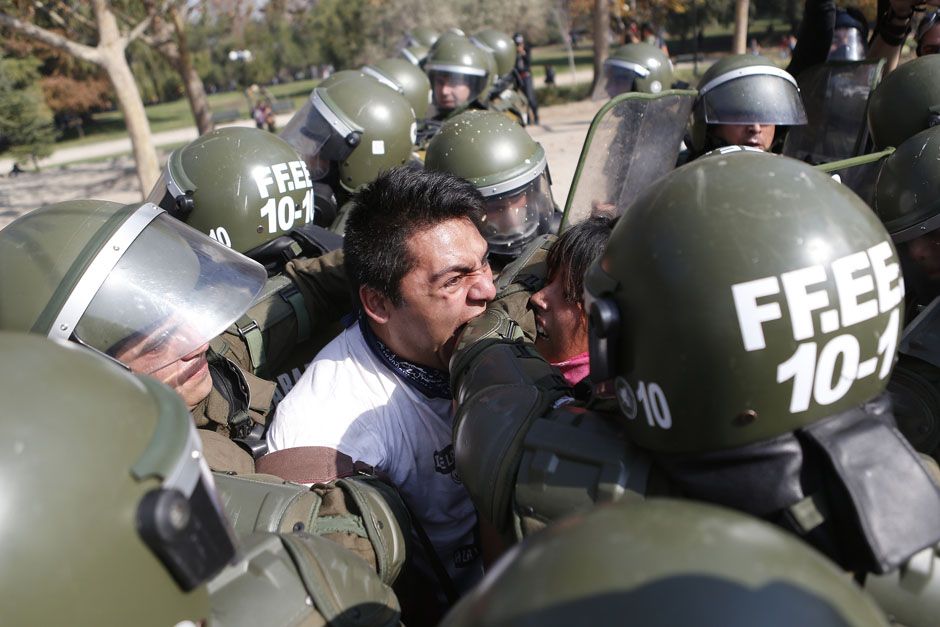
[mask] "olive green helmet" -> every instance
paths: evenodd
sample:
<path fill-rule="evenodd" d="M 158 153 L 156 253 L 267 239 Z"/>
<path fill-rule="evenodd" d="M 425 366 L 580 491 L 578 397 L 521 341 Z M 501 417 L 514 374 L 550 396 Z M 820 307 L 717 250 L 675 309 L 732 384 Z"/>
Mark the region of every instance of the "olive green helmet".
<path fill-rule="evenodd" d="M 596 84 L 592 96 L 592 100 L 609 99 L 621 93 L 634 91 L 654 94 L 670 89 L 673 81 L 673 66 L 668 56 L 659 47 L 645 43 L 631 43 L 620 47 L 612 53 L 604 63 L 601 79 Z"/>
<path fill-rule="evenodd" d="M 504 115 L 488 111 L 466 111 L 447 121 L 429 144 L 425 159 L 425 169 L 457 175 L 471 182 L 486 198 L 487 212 L 482 224 L 482 236 L 488 241 L 490 254 L 516 257 L 535 237 L 551 231 L 554 208 L 545 151 L 523 128 Z"/>
<path fill-rule="evenodd" d="M 869 97 L 868 120 L 870 133 L 876 148 L 897 147 L 916 133 L 940 122 L 940 55 L 925 55 L 902 64 L 885 76 Z"/>
<path fill-rule="evenodd" d="M 428 54 L 424 67 L 430 79 L 432 90 L 432 103 L 434 107 L 434 115 L 444 115 L 463 108 L 485 96 L 490 82 L 490 62 L 485 51 L 481 48 L 472 44 L 468 38 L 455 35 L 448 35 L 441 38 Z"/>
<path fill-rule="evenodd" d="M 884 160 L 877 176 L 872 207 L 890 233 L 901 259 L 905 281 L 919 304 L 928 305 L 940 292 L 940 127 L 933 127 L 920 132 L 908 139 Z"/>
<path fill-rule="evenodd" d="M 435 29 L 427 26 L 418 26 L 405 33 L 406 41 L 409 46 L 423 46 L 429 48 L 439 39 L 440 35 Z"/>
<path fill-rule="evenodd" d="M 428 46 L 415 45 L 411 46 L 407 46 L 399 51 L 399 56 L 407 61 L 417 67 L 422 67 L 427 57 L 429 50 Z"/>
<path fill-rule="evenodd" d="M 410 103 L 405 97 L 366 75 L 347 77 L 328 85 L 316 87 L 307 102 L 289 121 L 281 135 L 305 160 L 314 179 L 323 178 L 332 163 L 338 168 L 340 184 L 348 191 L 353 192 L 372 181 L 381 171 L 408 164 L 416 137 L 416 119 Z"/>
<path fill-rule="evenodd" d="M 699 151 L 718 146 L 707 146 L 707 126 L 714 124 L 741 125 L 758 123 L 764 125 L 799 125 L 808 123 L 796 79 L 766 58 L 758 55 L 742 54 L 724 57 L 708 68 L 701 78 L 698 88 L 699 96 L 693 111 L 692 141 L 694 150 Z"/>
<path fill-rule="evenodd" d="M 7 601 L 0 605 L 0 622 L 6 625 L 109 624 L 200 624 L 210 615 L 206 582 L 236 556 L 233 535 L 224 515 L 188 409 L 172 390 L 148 376 L 136 375 L 74 344 L 59 343 L 29 334 L 1 332 L 0 394 L 5 406 L 2 420 L 7 444 L 0 462 L 5 477 L 0 545 L 3 567 L 0 581 Z"/>
<path fill-rule="evenodd" d="M 294 228 L 316 221 L 312 180 L 306 164 L 292 147 L 281 138 L 260 129 L 241 127 L 228 127 L 210 132 L 171 153 L 162 175 L 146 199 L 160 206 L 170 214 L 225 245 L 251 257 L 254 250 L 281 235 L 288 235 Z"/>
<path fill-rule="evenodd" d="M 426 118 L 431 99 L 431 91 L 430 82 L 426 74 L 416 66 L 403 59 L 387 58 L 370 65 L 364 66 L 361 71 L 403 95 L 410 103 L 417 119 L 422 120 Z"/>
<path fill-rule="evenodd" d="M 692 501 L 653 499 L 599 507 L 587 513 L 562 520 L 515 547 L 490 569 L 486 577 L 444 618 L 441 627 L 472 625 L 641 625 L 651 627 L 685 625 L 721 625 L 731 627 L 807 625 L 841 627 L 886 626 L 888 621 L 870 598 L 834 564 L 795 537 L 764 522 L 731 510 Z"/>
<path fill-rule="evenodd" d="M 761 442 L 857 406 L 883 392 L 894 362 L 903 314 L 903 287 L 898 256 L 887 232 L 869 207 L 850 190 L 804 162 L 764 152 L 736 151 L 701 158 L 670 173 L 644 190 L 618 221 L 603 256 L 591 266 L 585 277 L 585 302 L 589 317 L 591 374 L 599 395 L 617 399 L 629 439 L 649 450 L 669 452 L 703 452 Z"/>
<path fill-rule="evenodd" d="M 492 52 L 496 61 L 498 76 L 503 77 L 507 76 L 514 68 L 516 59 L 516 47 L 510 35 L 504 32 L 493 29 L 486 29 L 477 33 L 470 38 L 472 42 Z"/>
<path fill-rule="evenodd" d="M 219 334 L 248 309 L 263 288 L 267 277 L 264 267 L 173 218 L 152 203 L 119 204 L 102 201 L 70 201 L 43 207 L 24 215 L 0 231 L 0 330 L 15 330 L 75 341 L 120 361 L 131 348 L 144 345 L 152 349 L 147 360 L 133 370 L 148 374 L 188 355 Z"/>

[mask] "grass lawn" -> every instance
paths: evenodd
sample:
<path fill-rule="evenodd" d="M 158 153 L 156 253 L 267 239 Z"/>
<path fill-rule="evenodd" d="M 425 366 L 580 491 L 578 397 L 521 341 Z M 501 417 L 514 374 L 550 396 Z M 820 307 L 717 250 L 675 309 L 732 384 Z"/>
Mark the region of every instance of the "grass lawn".
<path fill-rule="evenodd" d="M 120 110 L 113 110 L 94 115 L 94 126 L 86 128 L 85 138 L 65 139 L 56 143 L 57 149 L 80 146 L 121 137 L 126 134 L 126 128 Z M 188 99 L 182 98 L 175 101 L 146 106 L 145 110 L 153 133 L 191 126 L 195 124 L 190 109 Z M 310 79 L 271 86 L 267 88 L 279 102 L 290 100 L 296 109 L 301 106 L 319 80 Z M 250 117 L 249 104 L 242 92 L 234 91 L 207 95 L 212 112 L 238 109 L 244 118 Z"/>

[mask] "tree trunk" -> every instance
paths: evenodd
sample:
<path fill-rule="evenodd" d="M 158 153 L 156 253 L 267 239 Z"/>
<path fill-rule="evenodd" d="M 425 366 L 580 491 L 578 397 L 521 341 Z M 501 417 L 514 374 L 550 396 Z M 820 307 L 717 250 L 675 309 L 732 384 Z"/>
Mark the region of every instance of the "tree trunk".
<path fill-rule="evenodd" d="M 120 35 L 115 16 L 106 0 L 93 0 L 92 4 L 97 19 L 99 34 L 99 43 L 97 48 L 101 53 L 101 66 L 105 69 L 114 88 L 132 145 L 137 168 L 142 197 L 147 195 L 159 177 L 159 169 L 149 124 L 136 82 L 128 64 L 125 53 L 128 40 Z"/>
<path fill-rule="evenodd" d="M 735 23 L 732 53 L 736 54 L 744 54 L 747 50 L 747 36 L 748 20 L 749 0 L 736 0 L 735 11 Z"/>
<path fill-rule="evenodd" d="M 183 20 L 174 6 L 170 12 L 178 39 L 179 59 L 178 70 L 182 79 L 196 124 L 200 135 L 210 132 L 214 127 L 211 111 L 202 80 L 194 68 L 189 52 Z"/>
<path fill-rule="evenodd" d="M 609 30 L 609 0 L 595 0 L 594 23 L 594 76 L 592 82 L 592 92 L 602 75 L 603 65 L 609 55 L 609 42 L 608 38 Z"/>
<path fill-rule="evenodd" d="M 557 0 L 553 9 L 562 39 L 565 43 L 571 76 L 571 82 L 572 86 L 577 85 L 577 77 L 571 38 L 570 22 L 568 15 L 562 4 L 562 0 Z"/>

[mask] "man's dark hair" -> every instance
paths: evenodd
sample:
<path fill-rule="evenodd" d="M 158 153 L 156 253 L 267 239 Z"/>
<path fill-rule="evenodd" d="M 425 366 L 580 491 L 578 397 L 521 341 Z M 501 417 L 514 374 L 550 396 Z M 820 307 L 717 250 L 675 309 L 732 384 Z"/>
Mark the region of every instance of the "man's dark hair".
<path fill-rule="evenodd" d="M 385 171 L 351 198 L 353 203 L 345 229 L 343 249 L 345 269 L 351 285 L 356 287 L 367 286 L 388 298 L 394 306 L 402 306 L 401 279 L 414 268 L 416 262 L 406 244 L 414 234 L 443 222 L 455 219 L 469 219 L 479 230 L 485 210 L 485 200 L 478 190 L 468 181 L 453 175 L 406 166 Z"/>
<path fill-rule="evenodd" d="M 592 217 L 567 228 L 555 243 L 551 246 L 547 259 L 547 271 L 550 282 L 557 278 L 561 281 L 566 302 L 573 304 L 581 302 L 583 293 L 584 276 L 591 263 L 602 253 L 618 218 L 602 215 Z"/>

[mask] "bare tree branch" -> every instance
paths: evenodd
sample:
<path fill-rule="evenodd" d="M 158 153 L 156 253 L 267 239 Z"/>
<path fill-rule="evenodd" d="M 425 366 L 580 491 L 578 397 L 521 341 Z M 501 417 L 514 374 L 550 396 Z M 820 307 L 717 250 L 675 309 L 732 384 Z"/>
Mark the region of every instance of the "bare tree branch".
<path fill-rule="evenodd" d="M 52 47 L 63 51 L 85 61 L 101 65 L 101 56 L 98 50 L 89 46 L 71 41 L 60 35 L 30 23 L 24 22 L 0 10 L 0 23 L 10 28 Z"/>
<path fill-rule="evenodd" d="M 149 11 L 147 16 L 130 31 L 125 37 L 125 45 L 128 45 L 142 35 L 150 26 L 153 20 L 154 16 L 158 14 L 162 15 L 167 13 L 171 5 L 173 5 L 179 0 L 164 0 L 160 5 Z"/>
<path fill-rule="evenodd" d="M 53 9 L 38 0 L 33 0 L 32 4 L 38 9 L 44 12 L 56 23 L 69 30 L 74 32 L 74 29 L 68 25 L 67 21 L 63 18 Z M 59 2 L 59 6 L 73 18 L 77 22 L 91 29 L 92 33 L 97 31 L 97 26 L 94 21 L 77 12 L 73 7 Z"/>

